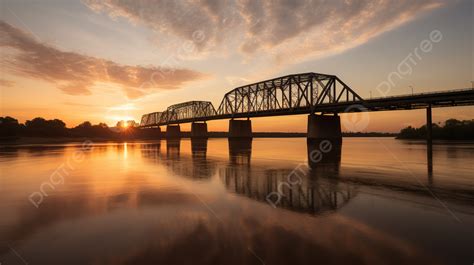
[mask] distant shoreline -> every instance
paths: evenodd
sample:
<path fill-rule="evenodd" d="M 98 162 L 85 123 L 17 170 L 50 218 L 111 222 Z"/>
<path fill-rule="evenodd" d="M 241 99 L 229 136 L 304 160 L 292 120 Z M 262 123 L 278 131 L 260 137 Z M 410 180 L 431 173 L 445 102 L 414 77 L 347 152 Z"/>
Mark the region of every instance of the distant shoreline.
<path fill-rule="evenodd" d="M 76 143 L 80 144 L 86 141 L 89 141 L 97 143 L 105 143 L 110 142 L 112 143 L 129 142 L 151 141 L 156 140 L 166 140 L 166 137 L 158 138 L 141 138 L 123 139 L 119 138 L 115 139 L 108 138 L 86 137 L 58 137 L 54 138 L 42 137 L 15 137 L 10 139 L 0 138 L 0 146 L 31 145 L 54 144 Z M 401 139 L 394 136 L 368 136 L 343 136 L 343 138 L 372 138 L 376 137 L 393 138 L 400 141 L 408 141 L 425 142 L 425 139 Z M 261 133 L 256 133 L 253 138 L 305 138 L 306 134 L 301 135 L 293 134 L 282 136 L 276 134 L 271 136 L 263 135 L 257 135 Z M 441 143 L 472 143 L 474 140 L 453 140 L 433 139 L 437 141 L 432 144 Z M 216 136 L 210 136 L 209 139 L 219 139 L 226 138 L 228 137 Z M 189 139 L 189 136 L 184 136 L 180 139 Z"/>
<path fill-rule="evenodd" d="M 114 138 L 92 137 L 0 137 L 0 144 L 46 144 L 83 142 L 88 140 L 94 142 L 123 142 L 166 139 L 163 134 L 161 137 L 142 137 L 125 139 L 127 138 Z M 305 138 L 307 133 L 296 133 L 274 132 L 253 132 L 253 138 Z M 396 137 L 396 134 L 382 133 L 343 133 L 343 137 L 350 137 L 348 138 L 357 137 Z M 209 132 L 209 138 L 227 138 L 227 132 Z M 190 132 L 182 132 L 182 139 L 190 138 Z"/>
<path fill-rule="evenodd" d="M 166 132 L 162 131 L 158 128 L 152 128 L 144 130 L 138 128 L 136 123 L 132 122 L 125 126 L 119 122 L 117 127 L 109 127 L 105 124 L 101 123 L 94 125 L 87 121 L 73 128 L 67 128 L 64 122 L 58 119 L 48 120 L 38 117 L 21 124 L 14 118 L 8 116 L 4 117 L 0 117 L 0 144 L 40 144 L 74 142 L 79 142 L 87 140 L 102 142 L 112 141 L 117 142 L 130 141 L 153 140 L 162 139 L 166 138 Z M 432 139 L 443 140 L 474 140 L 474 120 L 464 120 L 448 119 L 444 123 L 432 124 Z M 427 138 L 428 132 L 426 125 L 416 128 L 409 126 L 401 130 L 400 133 L 368 132 L 342 132 L 342 137 L 392 137 L 397 139 L 416 140 L 423 140 Z M 253 138 L 302 138 L 307 136 L 307 132 L 253 132 Z M 228 138 L 228 132 L 224 131 L 212 131 L 207 133 L 208 138 Z M 181 138 L 191 138 L 191 133 L 189 130 L 180 132 Z"/>

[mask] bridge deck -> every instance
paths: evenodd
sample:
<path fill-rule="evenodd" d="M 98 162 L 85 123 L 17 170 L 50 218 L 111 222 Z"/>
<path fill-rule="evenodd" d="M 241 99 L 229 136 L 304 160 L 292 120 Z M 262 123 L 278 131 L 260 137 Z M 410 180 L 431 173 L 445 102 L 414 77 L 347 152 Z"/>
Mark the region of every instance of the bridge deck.
<path fill-rule="evenodd" d="M 256 111 L 252 111 L 228 114 L 218 114 L 206 116 L 189 118 L 157 123 L 152 125 L 142 126 L 143 127 L 161 126 L 161 125 L 185 123 L 199 121 L 204 121 L 224 119 L 261 117 L 294 115 L 316 113 L 342 113 L 366 111 L 382 111 L 405 110 L 426 108 L 430 105 L 433 107 L 440 107 L 461 106 L 474 105 L 474 89 L 461 89 L 463 90 L 444 91 L 428 93 L 377 98 L 370 99 L 331 103 L 325 103 L 312 106 L 280 108 L 272 110 Z"/>

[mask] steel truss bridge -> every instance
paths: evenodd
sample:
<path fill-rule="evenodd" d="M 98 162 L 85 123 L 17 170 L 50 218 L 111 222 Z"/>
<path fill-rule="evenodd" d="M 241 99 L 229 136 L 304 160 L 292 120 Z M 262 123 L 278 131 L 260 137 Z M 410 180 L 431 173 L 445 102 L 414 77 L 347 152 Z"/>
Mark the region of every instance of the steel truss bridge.
<path fill-rule="evenodd" d="M 474 89 L 469 89 L 397 96 L 371 99 L 364 99 L 340 79 L 334 75 L 314 73 L 302 73 L 289 75 L 238 87 L 225 94 L 219 106 L 216 110 L 211 102 L 205 101 L 191 101 L 173 105 L 161 112 L 155 112 L 143 115 L 141 120 L 140 127 L 145 128 L 173 124 L 222 119 L 244 118 L 274 116 L 321 113 L 341 113 L 367 111 L 381 111 L 418 109 L 423 108 L 474 105 Z"/>

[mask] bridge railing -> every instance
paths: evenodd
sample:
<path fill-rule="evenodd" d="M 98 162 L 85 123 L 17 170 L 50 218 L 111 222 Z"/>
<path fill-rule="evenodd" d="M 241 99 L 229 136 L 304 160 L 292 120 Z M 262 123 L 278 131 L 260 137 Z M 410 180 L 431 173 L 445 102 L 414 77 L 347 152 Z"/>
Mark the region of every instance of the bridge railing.
<path fill-rule="evenodd" d="M 463 88 L 461 89 L 457 89 L 445 90 L 429 92 L 414 93 L 410 94 L 405 94 L 386 96 L 376 97 L 372 97 L 368 100 L 373 100 L 390 99 L 408 97 L 412 97 L 428 95 L 441 94 L 439 95 L 443 94 L 457 92 L 469 92 L 474 90 L 474 88 Z"/>

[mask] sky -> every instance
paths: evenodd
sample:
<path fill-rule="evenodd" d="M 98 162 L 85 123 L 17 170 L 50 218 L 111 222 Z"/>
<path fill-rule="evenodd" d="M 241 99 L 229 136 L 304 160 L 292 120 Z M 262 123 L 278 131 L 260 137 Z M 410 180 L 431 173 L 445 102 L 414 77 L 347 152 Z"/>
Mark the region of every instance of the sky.
<path fill-rule="evenodd" d="M 43 1 L 23 0 L 0 0 L 0 42 L 1 62 L 0 77 L 1 99 L 1 115 L 15 117 L 21 122 L 38 117 L 62 119 L 70 127 L 85 121 L 95 123 L 104 122 L 113 127 L 119 120 L 139 120 L 142 114 L 163 110 L 170 105 L 191 100 L 208 100 L 218 107 L 225 93 L 239 86 L 284 75 L 303 72 L 316 72 L 336 75 L 364 98 L 389 96 L 466 88 L 472 88 L 473 74 L 474 9 L 472 0 L 403 0 L 285 1 L 219 0 L 145 1 L 88 0 L 80 1 L 48 0 Z M 408 125 L 419 126 L 425 122 L 425 112 L 421 110 L 370 113 L 368 124 L 359 130 L 395 132 Z M 252 124 L 254 131 L 302 132 L 306 130 L 306 115 L 254 119 Z M 441 122 L 449 118 L 468 119 L 474 118 L 474 107 L 439 108 L 433 111 L 433 122 Z M 228 125 L 226 120 L 209 122 L 209 130 L 225 131 Z M 396 78 L 388 90 L 380 85 L 394 72 L 402 72 L 401 78 Z M 400 66 L 407 58 L 412 59 L 409 69 Z M 429 51 L 419 53 L 420 49 L 428 41 L 430 46 Z M 358 119 L 354 114 L 342 114 L 342 119 Z"/>

